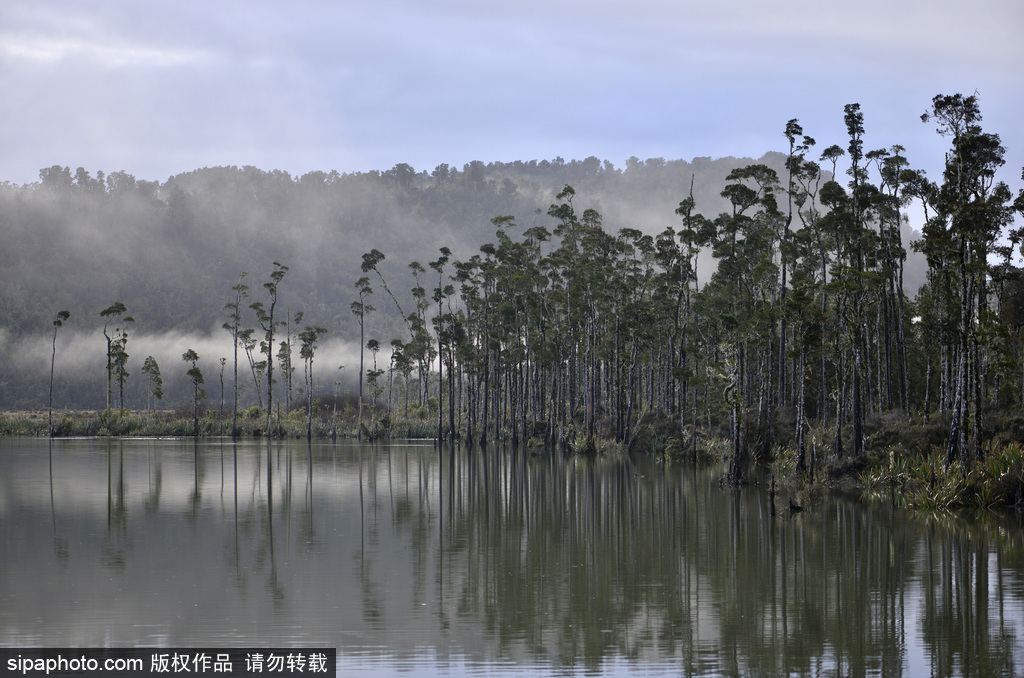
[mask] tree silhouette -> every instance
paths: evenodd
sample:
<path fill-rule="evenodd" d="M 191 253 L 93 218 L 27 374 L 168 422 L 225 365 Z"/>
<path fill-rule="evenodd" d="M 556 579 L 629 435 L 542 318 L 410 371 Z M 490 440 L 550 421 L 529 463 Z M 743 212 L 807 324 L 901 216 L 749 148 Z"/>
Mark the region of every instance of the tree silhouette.
<path fill-rule="evenodd" d="M 197 438 L 199 434 L 198 419 L 198 402 L 206 398 L 206 392 L 202 387 L 204 383 L 203 374 L 197 364 L 199 360 L 199 356 L 194 350 L 190 348 L 182 355 L 182 360 L 191 366 L 186 373 L 193 385 L 193 435 Z"/>
<path fill-rule="evenodd" d="M 48 434 L 51 439 L 53 436 L 52 413 L 54 375 L 56 348 L 57 330 L 64 325 L 62 324 L 70 319 L 70 312 L 66 310 L 58 311 L 57 317 L 53 321 L 53 334 L 49 390 L 48 405 Z"/>

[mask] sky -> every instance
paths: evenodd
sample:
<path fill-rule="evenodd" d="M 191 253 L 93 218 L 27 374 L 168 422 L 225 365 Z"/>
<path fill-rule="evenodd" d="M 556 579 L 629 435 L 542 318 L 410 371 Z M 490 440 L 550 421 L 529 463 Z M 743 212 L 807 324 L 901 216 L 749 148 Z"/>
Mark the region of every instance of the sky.
<path fill-rule="evenodd" d="M 2 0 L 0 15 L 0 184 L 37 182 L 40 169 L 54 165 L 133 174 L 140 179 L 163 181 L 175 174 L 207 166 L 247 165 L 299 175 L 316 170 L 346 173 L 388 169 L 401 162 L 429 172 L 442 162 L 459 168 L 472 160 L 497 161 L 600 158 L 623 168 L 627 158 L 758 157 L 769 150 L 785 151 L 784 125 L 796 117 L 821 150 L 834 143 L 846 146 L 843 105 L 860 102 L 865 121 L 865 150 L 903 144 L 911 164 L 939 180 L 947 142 L 919 118 L 936 94 L 979 93 L 984 130 L 1001 135 L 1008 163 L 999 176 L 1017 192 L 1024 163 L 1024 40 L 1024 3 L 1019 0 L 861 0 L 857 3 L 814 0 L 518 0 L 288 0 L 92 0 Z"/>

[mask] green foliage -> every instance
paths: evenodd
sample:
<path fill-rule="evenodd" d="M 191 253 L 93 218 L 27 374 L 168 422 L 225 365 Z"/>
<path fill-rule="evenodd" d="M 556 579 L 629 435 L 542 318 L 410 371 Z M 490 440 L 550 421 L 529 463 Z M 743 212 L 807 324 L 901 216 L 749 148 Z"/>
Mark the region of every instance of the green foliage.
<path fill-rule="evenodd" d="M 598 162 L 465 166 L 418 173 L 407 165 L 358 177 L 318 174 L 295 181 L 288 174 L 229 169 L 198 172 L 147 192 L 140 210 L 175 238 L 216 252 L 175 259 L 190 292 L 169 299 L 215 299 L 233 283 L 225 327 L 247 355 L 263 435 L 294 435 L 304 415 L 292 407 L 293 335 L 302 343 L 306 435 L 334 429 L 338 402 L 325 409 L 312 366 L 325 327 L 360 345 L 359 397 L 340 408 L 351 429 L 371 438 L 431 431 L 434 436 L 527 444 L 556 437 L 559 446 L 577 454 L 621 453 L 729 459 L 731 480 L 740 481 L 751 462 L 769 463 L 777 475 L 840 485 L 861 474 L 876 488 L 878 467 L 888 469 L 888 488 L 921 505 L 1005 503 L 1012 472 L 991 470 L 983 445 L 993 439 L 1013 440 L 1019 427 L 1005 414 L 1021 397 L 1024 285 L 1013 255 L 1021 234 L 1005 231 L 1011 219 L 1009 188 L 994 179 L 1004 153 L 997 135 L 982 132 L 977 97 L 936 96 L 929 114 L 952 144 L 941 186 L 911 169 L 903 148 L 865 149 L 865 117 L 855 102 L 842 110 L 848 139 L 810 160 L 813 141 L 794 118 L 784 126 L 788 152 L 752 162 L 686 164 L 630 159 L 624 172 Z M 127 378 L 127 307 L 119 301 L 100 313 L 107 342 L 108 411 L 98 423 L 105 434 L 121 431 L 127 414 L 110 408 L 111 380 Z M 901 211 L 917 200 L 928 217 L 920 248 L 930 268 L 917 300 L 907 298 L 906 222 Z M 224 274 L 269 261 L 275 262 L 260 294 L 248 307 L 259 329 L 243 328 L 244 275 L 218 281 L 213 295 L 196 282 L 211 274 L 189 266 L 198 262 Z M 650 203 L 617 214 L 616 187 L 663 180 L 668 166 L 675 172 Z M 203 379 L 194 350 L 183 355 L 192 385 L 193 431 L 198 434 Z M 321 324 L 299 329 L 302 313 L 276 318 L 280 292 L 293 294 Z M 377 284 L 389 297 L 388 311 L 371 316 L 370 298 Z M 274 260 L 284 254 L 299 262 L 286 290 L 278 288 L 289 268 Z M 391 221 L 446 226 L 398 231 L 377 225 Z M 281 217 L 295 217 L 302 228 L 298 238 L 280 230 Z M 240 199 L 228 210 L 211 195 L 213 187 Z M 46 175 L 47 191 L 67 183 L 57 167 Z M 285 389 L 283 415 L 274 397 L 275 381 Z M 928 475 L 928 494 L 916 494 L 918 474 Z M 258 435 L 257 417 L 248 416 L 243 425 Z M 366 232 L 352 233 L 343 224 L 364 223 Z M 939 470 L 932 449 L 947 449 Z M 103 199 L 116 204 L 124 195 L 113 191 Z M 225 244 L 204 238 L 207 232 L 220 234 Z M 232 237 L 253 245 L 232 248 Z"/>
<path fill-rule="evenodd" d="M 717 464 L 728 460 L 732 453 L 732 445 L 730 441 L 724 438 L 699 436 L 695 442 L 689 436 L 670 438 L 666 444 L 664 453 L 669 460 L 680 463 L 703 465 Z"/>
<path fill-rule="evenodd" d="M 143 369 L 143 373 L 149 377 L 151 384 L 149 394 L 158 400 L 162 400 L 163 396 L 163 382 L 157 361 L 153 356 L 147 356 L 144 362 Z"/>
<path fill-rule="evenodd" d="M 864 475 L 864 493 L 866 497 L 877 500 L 888 500 L 898 505 L 925 511 L 945 510 L 969 508 L 980 509 L 1015 506 L 1024 501 L 1024 448 L 1020 443 L 996 445 L 986 451 L 984 458 L 967 469 L 957 459 L 947 466 L 942 448 L 934 448 L 925 455 L 904 455 L 892 448 L 885 463 L 879 464 Z"/>
<path fill-rule="evenodd" d="M 404 188 L 381 171 L 347 174 L 312 172 L 302 177 L 250 167 L 211 167 L 177 175 L 161 182 L 143 181 L 119 172 L 124 180 L 101 187 L 99 197 L 91 186 L 78 186 L 70 174 L 60 204 L 54 204 L 54 191 L 34 184 L 6 190 L 1 207 L 11 218 L 5 224 L 5 237 L 17 245 L 3 260 L 0 295 L 10 313 L 3 323 L 15 333 L 37 333 L 49 329 L 51 300 L 72 297 L 68 307 L 74 317 L 86 317 L 109 305 L 111 271 L 115 271 L 123 289 L 133 291 L 128 303 L 149 332 L 206 330 L 223 322 L 223 292 L 238 282 L 237 271 L 257 271 L 273 260 L 305 253 L 289 303 L 298 298 L 305 309 L 345 308 L 352 299 L 351 284 L 362 252 L 386 248 L 389 260 L 379 264 L 386 277 L 442 242 L 461 244 L 454 256 L 467 256 L 492 232 L 489 219 L 496 214 L 529 214 L 550 199 L 549 187 L 570 184 L 604 204 L 624 206 L 605 217 L 613 230 L 629 224 L 634 206 L 661 212 L 668 223 L 679 200 L 677 192 L 697 172 L 695 196 L 699 203 L 717 210 L 719 182 L 732 168 L 747 162 L 733 159 L 638 162 L 628 171 L 584 160 L 479 163 L 479 169 L 455 168 L 432 177 L 421 172 Z M 783 157 L 772 153 L 759 161 L 781 167 Z M 98 235 L 86 241 L 71 235 L 82 230 Z M 506 179 L 518 188 L 511 193 L 502 189 Z"/>

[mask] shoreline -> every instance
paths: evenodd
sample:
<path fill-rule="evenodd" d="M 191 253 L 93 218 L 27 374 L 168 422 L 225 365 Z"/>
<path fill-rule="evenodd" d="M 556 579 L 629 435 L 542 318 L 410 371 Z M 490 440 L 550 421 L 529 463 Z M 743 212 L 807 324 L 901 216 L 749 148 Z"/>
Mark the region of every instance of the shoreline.
<path fill-rule="evenodd" d="M 797 472 L 797 452 L 783 438 L 774 443 L 770 454 L 750 455 L 747 473 L 768 473 L 784 492 L 805 502 L 826 493 L 858 493 L 867 501 L 882 501 L 913 510 L 953 510 L 1024 509 L 1024 448 L 1015 435 L 1015 425 L 994 433 L 981 449 L 982 456 L 965 467 L 957 459 L 946 465 L 941 443 L 943 421 L 897 425 L 879 423 L 870 434 L 864 455 L 835 458 L 827 446 L 827 431 L 811 431 L 808 470 Z M 666 428 L 664 419 L 646 423 L 632 447 L 604 438 L 586 440 L 570 439 L 561 445 L 548 445 L 534 437 L 526 441 L 525 448 L 559 450 L 568 455 L 652 455 L 673 463 L 706 465 L 730 460 L 732 442 L 700 431 L 696 440 Z M 195 438 L 192 415 L 172 410 L 148 411 L 60 410 L 53 412 L 54 438 Z M 393 419 L 382 413 L 365 418 L 361 427 L 348 412 L 331 418 L 315 417 L 309 429 L 306 412 L 298 409 L 280 416 L 273 439 L 300 439 L 308 437 L 318 440 L 437 440 L 436 422 L 431 418 Z M 48 412 L 38 410 L 0 411 L 0 436 L 47 437 Z M 230 437 L 231 417 L 210 409 L 199 420 L 199 438 Z M 238 412 L 238 439 L 266 438 L 262 413 L 245 410 Z"/>

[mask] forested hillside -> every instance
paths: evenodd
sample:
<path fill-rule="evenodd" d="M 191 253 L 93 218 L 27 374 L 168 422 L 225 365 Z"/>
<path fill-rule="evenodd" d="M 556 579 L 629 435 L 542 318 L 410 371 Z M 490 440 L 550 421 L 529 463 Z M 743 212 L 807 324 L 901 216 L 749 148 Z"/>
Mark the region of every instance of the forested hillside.
<path fill-rule="evenodd" d="M 40 382 L 53 315 L 60 309 L 70 310 L 72 319 L 62 331 L 76 336 L 95 335 L 94 346 L 76 344 L 76 365 L 103 366 L 102 311 L 118 300 L 127 306 L 134 336 L 211 337 L 225 344 L 218 356 L 230 354 L 230 338 L 220 330 L 231 289 L 245 270 L 256 288 L 275 260 L 290 266 L 287 284 L 281 287 L 281 308 L 303 312 L 307 321 L 328 328 L 330 339 L 358 342 L 358 325 L 351 312 L 363 254 L 375 248 L 387 255 L 380 271 L 396 280 L 395 295 L 406 308 L 414 305 L 409 263 L 431 258 L 442 245 L 451 248 L 454 258 L 467 258 L 495 239 L 494 216 L 511 215 L 525 228 L 556 224 L 546 212 L 563 186 L 574 185 L 580 200 L 603 215 L 605 229 L 635 228 L 652 235 L 679 223 L 674 211 L 691 190 L 700 209 L 711 215 L 729 208 L 721 193 L 728 173 L 754 159 L 629 160 L 623 169 L 592 157 L 581 161 L 471 162 L 460 169 L 441 165 L 428 172 L 400 164 L 389 170 L 350 174 L 314 172 L 298 177 L 251 167 L 208 167 L 157 182 L 138 179 L 123 171 L 109 173 L 56 166 L 40 170 L 40 182 L 22 186 L 0 184 L 0 228 L 5 246 L 0 251 L 0 337 L 7 352 L 22 355 L 0 369 L 0 408 L 38 407 L 45 396 Z M 57 385 L 60 404 L 78 407 L 103 406 L 102 372 L 90 383 L 82 370 L 67 370 Z M 393 305 L 377 298 L 373 335 L 385 343 L 405 330 Z M 147 402 L 141 378 L 128 383 L 130 407 Z M 757 161 L 782 172 L 786 155 L 771 152 Z M 175 346 L 166 347 L 164 360 L 176 359 Z M 344 375 L 349 383 L 357 378 L 351 365 Z M 129 362 L 138 367 L 143 359 L 132 352 Z M 168 401 L 176 402 L 178 393 L 168 388 Z"/>
<path fill-rule="evenodd" d="M 348 376 L 392 411 L 433 413 L 438 438 L 537 438 L 579 448 L 607 438 L 631 447 L 648 416 L 674 422 L 671 430 L 696 447 L 698 434 L 730 440 L 736 476 L 749 453 L 769 454 L 779 442 L 796 450 L 800 470 L 821 456 L 863 455 L 872 421 L 943 422 L 947 463 L 981 457 L 1005 414 L 1019 411 L 1024 389 L 1024 287 L 1015 217 L 1024 204 L 997 175 L 1005 153 L 996 134 L 983 131 L 977 98 L 937 95 L 926 118 L 951 143 L 941 179 L 916 171 L 901 147 L 865 150 L 863 115 L 855 103 L 843 110 L 848 137 L 821 150 L 794 119 L 784 127 L 788 150 L 755 160 L 631 161 L 623 171 L 601 161 L 471 164 L 458 171 L 442 165 L 429 174 L 401 164 L 384 173 L 289 175 L 246 168 L 207 168 L 158 184 L 55 167 L 42 171 L 40 184 L 3 189 L 4 310 L 9 346 L 50 345 L 49 330 L 59 308 L 82 326 L 113 331 L 93 375 L 106 375 L 106 403 L 101 388 L 76 392 L 73 380 L 64 378 L 63 402 L 139 407 L 146 383 L 129 369 L 128 334 L 171 333 L 182 341 L 218 334 L 215 355 L 227 359 L 233 348 L 223 322 L 241 337 L 252 373 L 247 400 L 264 406 L 292 395 L 291 376 L 308 374 L 325 335 L 349 342 Z M 40 399 L 42 381 L 12 349 L 4 384 L 5 406 Z M 904 214 L 911 208 L 924 214 L 923 234 L 911 243 Z M 325 393 L 335 379 L 336 353 L 322 382 L 312 379 L 305 392 Z M 186 351 L 194 399 L 198 401 L 197 357 Z M 926 264 L 920 289 L 910 282 L 914 258 Z"/>
<path fill-rule="evenodd" d="M 3 327 L 14 334 L 46 333 L 53 307 L 67 308 L 78 321 L 98 325 L 98 312 L 117 299 L 125 302 L 144 331 L 208 331 L 221 325 L 223 306 L 240 271 L 259 273 L 277 259 L 291 266 L 289 285 L 282 288 L 283 304 L 302 308 L 335 331 L 351 331 L 348 308 L 363 253 L 375 247 L 388 255 L 384 270 L 396 275 L 409 263 L 447 245 L 459 258 L 468 256 L 494 237 L 493 216 L 513 215 L 526 227 L 553 223 L 546 211 L 564 185 L 571 184 L 588 205 L 601 212 L 610 231 L 629 226 L 653 235 L 678 221 L 673 211 L 693 186 L 701 210 L 715 215 L 729 206 L 720 194 L 727 174 L 751 159 L 633 160 L 622 170 L 591 157 L 586 160 L 469 164 L 460 169 L 442 165 L 427 173 L 401 164 L 387 171 L 352 174 L 313 172 L 300 177 L 249 167 L 214 167 L 172 177 L 162 183 L 139 180 L 126 173 L 54 167 L 41 170 L 39 184 L 0 187 L 0 227 L 4 236 L 0 296 Z M 773 152 L 758 161 L 781 171 L 785 156 Z"/>

